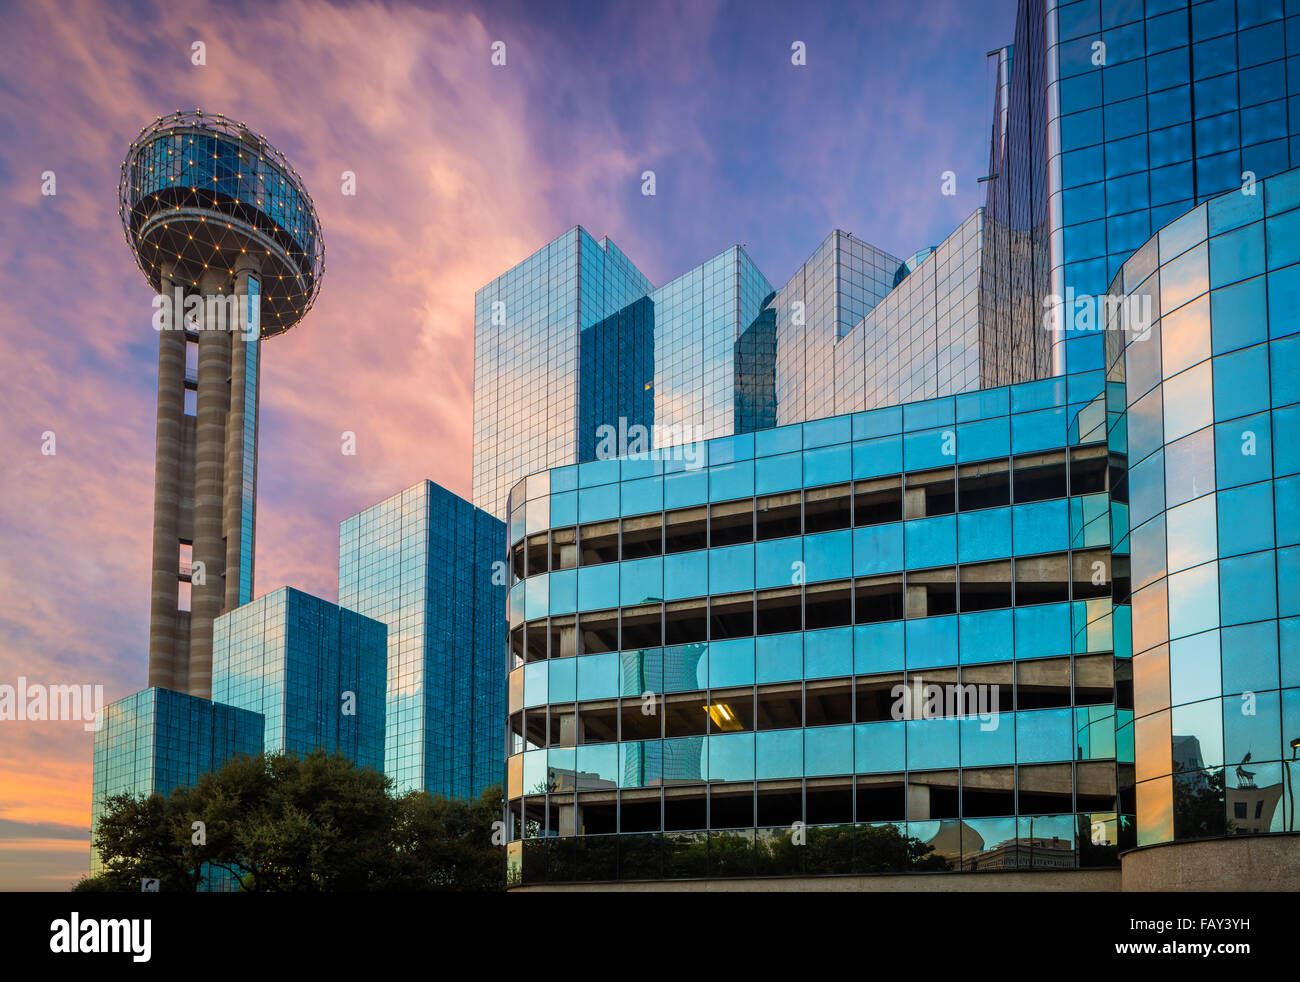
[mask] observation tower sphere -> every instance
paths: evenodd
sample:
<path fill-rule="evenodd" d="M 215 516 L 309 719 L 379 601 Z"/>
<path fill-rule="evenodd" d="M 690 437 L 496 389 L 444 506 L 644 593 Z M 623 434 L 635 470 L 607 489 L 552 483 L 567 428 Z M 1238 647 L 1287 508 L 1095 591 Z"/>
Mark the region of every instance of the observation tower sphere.
<path fill-rule="evenodd" d="M 255 257 L 260 267 L 261 338 L 282 334 L 301 320 L 315 301 L 323 273 L 324 246 L 317 212 L 303 182 L 283 154 L 258 133 L 224 116 L 195 110 L 159 117 L 134 139 L 122 166 L 119 187 L 119 211 L 126 239 L 151 287 L 160 291 L 163 272 L 170 264 L 178 281 L 196 287 L 205 269 L 224 269 L 233 277 L 241 256 Z"/>

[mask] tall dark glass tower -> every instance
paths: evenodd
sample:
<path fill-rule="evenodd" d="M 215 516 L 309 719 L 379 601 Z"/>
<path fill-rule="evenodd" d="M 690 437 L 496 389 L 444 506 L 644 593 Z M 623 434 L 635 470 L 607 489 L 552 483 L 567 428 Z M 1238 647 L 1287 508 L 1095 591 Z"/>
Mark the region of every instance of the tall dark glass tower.
<path fill-rule="evenodd" d="M 503 778 L 504 669 L 506 577 L 503 548 L 504 523 L 427 479 L 345 520 L 340 526 L 339 597 L 341 605 L 388 625 L 383 770 L 401 792 L 423 789 L 448 797 L 474 797 Z"/>

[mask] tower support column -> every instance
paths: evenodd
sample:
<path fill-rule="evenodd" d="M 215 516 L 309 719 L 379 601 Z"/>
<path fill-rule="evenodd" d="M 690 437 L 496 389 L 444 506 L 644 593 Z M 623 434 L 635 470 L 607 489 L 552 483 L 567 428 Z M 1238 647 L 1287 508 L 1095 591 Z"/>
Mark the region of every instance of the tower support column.
<path fill-rule="evenodd" d="M 260 376 L 260 340 L 255 336 L 250 342 L 247 331 L 249 324 L 260 327 L 260 265 L 255 257 L 245 253 L 237 263 L 233 289 L 247 320 L 242 331 L 231 335 L 230 411 L 227 426 L 225 452 L 224 523 L 226 539 L 224 610 L 230 610 L 252 599 L 255 528 L 256 446 L 258 425 L 257 412 Z"/>
<path fill-rule="evenodd" d="M 175 663 L 187 653 L 181 651 L 177 628 L 179 599 L 179 548 L 178 515 L 182 480 L 181 469 L 185 379 L 186 342 L 182 310 L 173 310 L 159 334 L 154 514 L 152 556 L 149 658 L 149 687 L 175 688 Z M 162 269 L 159 291 L 170 302 L 174 296 L 175 283 L 172 267 Z"/>
<path fill-rule="evenodd" d="M 213 622 L 223 609 L 226 553 L 223 502 L 226 427 L 230 406 L 231 339 L 218 302 L 230 296 L 229 274 L 210 270 L 200 278 L 200 289 L 205 301 L 198 347 L 198 383 L 194 490 L 194 562 L 202 564 L 203 583 L 192 584 L 191 640 L 187 692 L 196 696 L 210 699 L 213 645 Z"/>

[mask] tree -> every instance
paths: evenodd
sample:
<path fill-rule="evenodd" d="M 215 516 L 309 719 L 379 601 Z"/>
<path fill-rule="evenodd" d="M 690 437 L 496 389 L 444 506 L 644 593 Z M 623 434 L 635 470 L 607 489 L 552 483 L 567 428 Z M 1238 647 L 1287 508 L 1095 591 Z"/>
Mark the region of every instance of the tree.
<path fill-rule="evenodd" d="M 347 758 L 318 751 L 303 757 L 281 754 L 236 759 L 218 771 L 203 776 L 190 793 L 195 808 L 208 823 L 209 862 L 237 877 L 249 891 L 351 891 L 367 889 L 376 865 L 381 865 L 396 805 L 388 794 L 392 781 L 372 769 L 359 769 Z"/>
<path fill-rule="evenodd" d="M 276 754 L 234 758 L 190 787 L 148 796 L 119 795 L 109 799 L 95 835 L 95 846 L 105 858 L 105 873 L 79 882 L 75 890 L 139 890 L 142 877 L 157 877 L 164 891 L 194 891 L 225 876 L 246 892 L 405 890 L 497 890 L 505 887 L 502 849 L 493 844 L 493 825 L 502 815 L 501 788 L 490 788 L 475 802 L 438 798 L 421 791 L 393 798 L 391 779 L 371 769 L 361 769 L 342 756 L 319 751 L 307 755 Z"/>
<path fill-rule="evenodd" d="M 97 828 L 94 843 L 102 856 L 108 857 L 105 871 L 101 876 L 81 881 L 73 888 L 83 892 L 102 890 L 113 891 L 130 890 L 139 891 L 142 878 L 158 878 L 161 890 L 192 892 L 198 889 L 205 878 L 203 849 L 192 844 L 191 811 L 187 791 L 181 790 L 169 796 L 157 795 L 134 797 L 128 794 L 110 797 Z"/>
<path fill-rule="evenodd" d="M 385 878 L 378 888 L 389 890 L 425 889 L 430 890 L 492 891 L 505 889 L 505 873 L 502 850 L 493 843 L 494 823 L 500 821 L 503 809 L 503 794 L 500 786 L 491 786 L 473 801 L 432 796 L 425 792 L 412 792 L 398 799 Z"/>

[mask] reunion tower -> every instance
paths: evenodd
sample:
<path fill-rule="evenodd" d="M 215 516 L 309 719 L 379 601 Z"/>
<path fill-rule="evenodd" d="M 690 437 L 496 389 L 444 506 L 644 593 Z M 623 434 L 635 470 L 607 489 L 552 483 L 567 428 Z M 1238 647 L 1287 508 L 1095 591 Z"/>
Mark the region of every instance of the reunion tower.
<path fill-rule="evenodd" d="M 159 345 L 149 684 L 211 699 L 213 619 L 253 598 L 260 340 L 285 333 L 302 319 L 316 298 L 323 272 L 323 245 L 317 213 L 303 182 L 281 153 L 244 124 L 197 110 L 160 117 L 136 137 L 123 164 L 119 189 L 120 213 L 126 240 L 157 298 Z M 189 590 L 189 610 L 181 601 Z"/>

